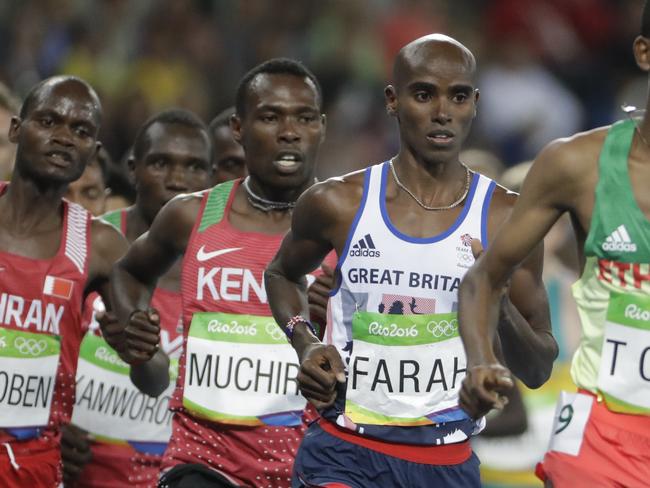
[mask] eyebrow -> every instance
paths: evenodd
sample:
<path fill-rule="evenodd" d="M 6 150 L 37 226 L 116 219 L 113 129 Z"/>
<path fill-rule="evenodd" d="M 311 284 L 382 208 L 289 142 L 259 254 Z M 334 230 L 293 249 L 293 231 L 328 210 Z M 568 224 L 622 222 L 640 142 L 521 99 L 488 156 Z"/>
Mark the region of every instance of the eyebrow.
<path fill-rule="evenodd" d="M 430 90 L 437 89 L 438 85 L 433 83 L 420 81 L 416 81 L 408 85 L 407 89 L 411 91 L 424 90 Z M 474 86 L 464 83 L 454 83 L 449 86 L 449 89 L 454 92 L 459 92 L 470 93 L 474 91 Z"/>
<path fill-rule="evenodd" d="M 254 109 L 259 112 L 264 111 L 269 111 L 278 112 L 285 111 L 285 107 L 278 105 L 265 104 L 259 106 Z M 304 112 L 308 111 L 312 112 L 319 113 L 319 108 L 315 106 L 302 105 L 297 107 L 293 108 L 296 112 Z"/>

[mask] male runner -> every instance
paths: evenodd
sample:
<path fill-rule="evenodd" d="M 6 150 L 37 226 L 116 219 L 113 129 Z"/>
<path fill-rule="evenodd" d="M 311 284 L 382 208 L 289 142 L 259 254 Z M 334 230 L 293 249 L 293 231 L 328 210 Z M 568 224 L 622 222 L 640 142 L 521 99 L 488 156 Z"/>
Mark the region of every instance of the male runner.
<path fill-rule="evenodd" d="M 82 207 L 61 200 L 68 183 L 78 178 L 99 148 L 97 137 L 101 115 L 100 102 L 94 90 L 81 79 L 72 77 L 54 77 L 39 83 L 26 96 L 19 117 L 12 118 L 9 139 L 17 145 L 15 167 L 11 182 L 0 185 L 0 450 L 0 485 L 11 487 L 53 487 L 59 485 L 61 478 L 59 443 L 61 424 L 69 422 L 75 395 L 75 371 L 82 337 L 81 305 L 86 294 L 94 290 L 106 295 L 110 270 L 114 262 L 127 248 L 126 242 L 113 227 L 91 217 Z M 158 326 L 141 321 L 141 313 L 130 319 L 126 328 L 111 321 L 103 321 L 104 332 L 123 360 L 138 365 L 138 378 L 146 380 L 158 342 Z"/>
<path fill-rule="evenodd" d="M 400 51 L 394 65 L 394 84 L 385 88 L 387 111 L 398 119 L 402 148 L 393 160 L 315 186 L 302 196 L 294 213 L 292 228 L 265 276 L 270 303 L 277 323 L 284 325 L 301 362 L 299 378 L 302 393 L 322 411 L 323 419 L 309 428 L 296 459 L 293 486 L 341 486 L 358 488 L 372 486 L 479 486 L 478 459 L 473 455 L 467 438 L 481 430 L 482 422 L 474 422 L 458 406 L 458 393 L 465 370 L 465 358 L 456 327 L 457 291 L 461 278 L 474 260 L 470 246 L 473 238 L 485 243 L 511 208 L 514 197 L 483 176 L 471 172 L 457 159 L 476 112 L 475 61 L 472 53 L 452 38 L 435 34 L 415 40 Z M 514 343 L 544 343 L 543 352 L 527 357 L 528 365 L 515 355 L 510 357 L 518 374 L 529 384 L 538 385 L 549 375 L 555 348 L 546 314 L 531 314 L 537 301 L 547 300 L 540 278 L 540 249 L 513 277 L 512 294 L 502 302 L 501 339 L 504 345 Z M 324 345 L 313 333 L 307 319 L 303 277 L 332 249 L 338 253 L 337 283 L 330 300 Z"/>
<path fill-rule="evenodd" d="M 494 330 L 494 317 L 503 285 L 516 267 L 542 239 L 564 212 L 568 212 L 573 222 L 582 265 L 581 276 L 573 289 L 582 322 L 582 338 L 572 362 L 571 375 L 579 390 L 578 394 L 562 394 L 557 409 L 553 437 L 540 474 L 557 487 L 617 486 L 636 487 L 647 486 L 650 478 L 650 456 L 648 452 L 650 424 L 650 286 L 650 194 L 647 190 L 650 177 L 650 120 L 646 114 L 638 123 L 631 119 L 552 142 L 538 156 L 523 185 L 521 196 L 508 221 L 500 230 L 492 246 L 467 275 L 461 289 L 461 330 L 468 357 L 468 374 L 463 385 L 463 407 L 474 417 L 481 415 L 498 400 L 499 378 L 508 373 L 494 355 L 491 344 Z M 644 72 L 650 71 L 650 7 L 646 1 L 641 33 L 632 44 L 637 64 Z"/>
<path fill-rule="evenodd" d="M 235 113 L 235 107 L 229 107 L 218 114 L 209 124 L 210 132 L 213 138 L 214 148 L 214 169 L 213 182 L 216 184 L 235 179 L 245 177 L 247 174 L 245 163 L 245 157 L 242 146 L 238 142 L 234 140 L 230 124 L 230 120 Z"/>
<path fill-rule="evenodd" d="M 94 158 L 90 160 L 80 178 L 69 184 L 64 196 L 66 200 L 80 205 L 94 216 L 101 216 L 105 211 L 106 203 L 106 199 L 110 191 L 107 186 L 107 158 L 111 157 L 102 146 Z"/>
<path fill-rule="evenodd" d="M 105 341 L 91 331 L 85 338 L 82 344 L 78 371 L 77 400 L 72 419 L 73 423 L 91 433 L 96 441 L 91 444 L 92 460 L 79 475 L 76 487 L 121 487 L 136 486 L 151 487 L 157 483 L 162 456 L 171 435 L 171 415 L 168 411 L 168 404 L 174 388 L 173 384 L 159 395 L 144 397 L 131 386 L 127 368 L 117 369 L 98 360 L 97 352 L 106 347 Z M 155 216 L 165 203 L 180 193 L 193 192 L 209 187 L 212 174 L 212 140 L 204 123 L 189 111 L 175 109 L 162 112 L 149 119 L 138 132 L 134 144 L 133 156 L 129 161 L 136 188 L 136 201 L 133 206 L 107 214 L 102 218 L 120 229 L 130 243 L 147 231 Z M 159 281 L 150 305 L 160 316 L 162 350 L 171 358 L 174 380 L 182 345 L 180 278 L 180 261 Z M 102 401 L 101 387 L 105 391 L 115 388 L 117 398 L 124 392 L 126 400 L 121 408 L 115 409 L 109 401 Z"/>
<path fill-rule="evenodd" d="M 160 482 L 164 486 L 205 486 L 288 487 L 294 456 L 302 437 L 305 402 L 298 390 L 296 357 L 279 327 L 272 320 L 263 283 L 263 273 L 289 227 L 292 210 L 299 195 L 314 182 L 316 155 L 325 132 L 325 120 L 321 112 L 321 92 L 314 75 L 297 61 L 276 58 L 259 65 L 244 76 L 237 90 L 237 114 L 232 123 L 234 137 L 244 147 L 249 178 L 224 183 L 209 190 L 174 199 L 158 214 L 146 236 L 136 241 L 114 272 L 121 316 L 126 316 L 145 305 L 157 278 L 183 253 L 182 274 L 183 317 L 185 348 L 180 364 L 177 388 L 172 400 L 173 434 L 162 467 L 169 470 Z"/>

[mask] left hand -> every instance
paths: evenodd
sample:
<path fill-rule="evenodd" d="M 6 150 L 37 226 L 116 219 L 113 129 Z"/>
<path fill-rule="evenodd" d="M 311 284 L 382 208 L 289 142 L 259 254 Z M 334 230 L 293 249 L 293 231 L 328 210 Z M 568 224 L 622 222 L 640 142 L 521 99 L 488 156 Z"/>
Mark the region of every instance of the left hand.
<path fill-rule="evenodd" d="M 477 419 L 483 416 L 494 408 L 501 410 L 508 402 L 506 394 L 514 385 L 510 371 L 502 365 L 497 363 L 480 365 L 472 367 L 468 367 L 467 373 L 462 383 L 461 390 L 459 394 L 461 408 L 466 411 L 471 418 Z"/>
<path fill-rule="evenodd" d="M 153 308 L 146 311 L 137 310 L 131 314 L 125 328 L 110 312 L 97 313 L 97 319 L 100 324 L 104 337 L 111 347 L 116 350 L 122 359 L 129 364 L 134 365 L 144 363 L 153 357 L 159 349 L 160 336 L 159 315 Z"/>

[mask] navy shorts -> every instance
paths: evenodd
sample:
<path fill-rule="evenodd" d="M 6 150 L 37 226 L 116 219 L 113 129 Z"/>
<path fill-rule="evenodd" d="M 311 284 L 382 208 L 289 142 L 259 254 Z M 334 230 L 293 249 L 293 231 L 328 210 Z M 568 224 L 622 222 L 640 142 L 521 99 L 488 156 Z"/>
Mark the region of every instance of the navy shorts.
<path fill-rule="evenodd" d="M 313 423 L 308 429 L 300 447 L 294 465 L 292 488 L 331 486 L 358 488 L 380 487 L 385 488 L 429 488 L 433 487 L 456 488 L 480 488 L 479 461 L 474 452 L 466 462 L 454 465 L 429 465 L 407 461 L 380 453 L 338 438 L 324 431 L 317 423 Z"/>

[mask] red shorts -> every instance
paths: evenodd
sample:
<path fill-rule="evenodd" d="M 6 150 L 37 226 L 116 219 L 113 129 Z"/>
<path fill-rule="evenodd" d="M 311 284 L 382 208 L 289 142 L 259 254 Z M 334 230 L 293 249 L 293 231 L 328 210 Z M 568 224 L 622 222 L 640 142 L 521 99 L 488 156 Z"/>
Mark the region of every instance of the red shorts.
<path fill-rule="evenodd" d="M 54 488 L 60 485 L 62 478 L 62 472 L 60 452 L 58 439 L 46 438 L 42 437 L 25 441 L 13 441 L 0 444 L 0 486 L 4 488 Z"/>
<path fill-rule="evenodd" d="M 542 480 L 549 480 L 554 488 L 573 488 L 614 487 L 629 488 L 650 486 L 650 417 L 646 416 L 615 413 L 608 410 L 605 405 L 594 398 L 589 417 L 585 426 L 580 449 L 577 456 L 555 451 L 546 452 L 543 463 L 538 464 L 537 473 Z"/>
<path fill-rule="evenodd" d="M 176 411 L 172 420 L 172 437 L 163 458 L 163 472 L 179 464 L 202 464 L 217 471 L 235 484 L 250 487 L 290 488 L 293 463 L 305 430 L 304 425 L 297 427 L 264 426 L 256 427 L 241 427 L 215 423 L 197 419 L 183 411 Z"/>
<path fill-rule="evenodd" d="M 79 488 L 151 488 L 157 486 L 162 456 L 140 453 L 129 445 L 120 445 L 96 442 L 91 445 L 93 457 L 90 463 L 86 465 L 74 487 Z"/>

